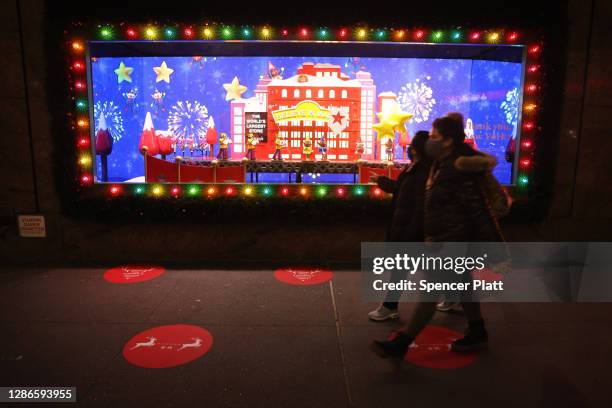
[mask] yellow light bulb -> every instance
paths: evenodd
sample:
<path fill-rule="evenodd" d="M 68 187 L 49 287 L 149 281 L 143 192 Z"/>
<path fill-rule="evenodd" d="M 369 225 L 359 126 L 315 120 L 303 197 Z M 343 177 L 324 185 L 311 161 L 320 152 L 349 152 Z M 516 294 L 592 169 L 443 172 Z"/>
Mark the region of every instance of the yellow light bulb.
<path fill-rule="evenodd" d="M 155 28 L 150 27 L 145 30 L 145 35 L 150 39 L 155 39 L 156 35 L 157 37 L 157 33 L 155 29 Z"/>

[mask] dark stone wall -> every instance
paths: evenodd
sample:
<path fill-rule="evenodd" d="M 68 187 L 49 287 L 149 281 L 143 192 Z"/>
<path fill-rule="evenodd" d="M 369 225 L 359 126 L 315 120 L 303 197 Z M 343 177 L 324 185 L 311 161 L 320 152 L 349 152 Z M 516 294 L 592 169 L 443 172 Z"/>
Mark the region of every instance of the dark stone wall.
<path fill-rule="evenodd" d="M 317 224 L 306 222 L 288 224 L 271 219 L 239 225 L 174 222 L 134 223 L 127 221 L 110 223 L 94 218 L 76 218 L 65 214 L 62 209 L 56 172 L 57 138 L 67 136 L 53 132 L 51 124 L 52 101 L 65 95 L 47 95 L 49 81 L 65 81 L 64 77 L 51 76 L 45 51 L 45 3 L 41 0 L 0 1 L 0 34 L 2 74 L 0 78 L 0 173 L 2 177 L 0 192 L 0 257 L 6 262 L 30 262 L 112 263 L 121 261 L 198 262 L 228 265 L 236 261 L 256 264 L 285 263 L 324 263 L 338 265 L 359 263 L 359 242 L 384 239 L 384 222 L 359 218 Z M 549 210 L 544 220 L 536 223 L 513 223 L 504 227 L 510 240 L 610 240 L 612 227 L 610 214 L 612 165 L 608 157 L 612 146 L 612 136 L 606 122 L 612 112 L 611 51 L 610 53 L 612 4 L 605 0 L 580 1 L 570 0 L 566 10 L 550 12 L 567 16 L 568 21 L 561 19 L 559 25 L 567 24 L 567 58 L 557 92 L 562 99 L 557 133 L 546 136 L 552 141 L 550 154 L 556 156 L 555 165 L 549 169 L 554 174 Z M 44 239 L 19 239 L 16 227 L 16 214 L 40 212 L 46 216 L 48 238 Z M 471 14 L 474 24 L 489 25 L 486 8 L 474 8 Z M 505 20 L 496 2 L 488 2 L 492 23 Z M 372 16 L 363 11 L 362 15 L 391 25 L 396 18 L 379 13 Z M 515 2 L 506 15 L 519 20 L 524 10 Z M 436 14 L 438 23 L 453 19 L 454 13 Z M 359 10 L 354 9 L 345 21 L 358 21 Z M 308 21 L 308 15 L 302 15 L 301 20 Z M 332 15 L 328 24 L 336 24 Z M 536 15 L 532 24 L 538 24 Z"/>

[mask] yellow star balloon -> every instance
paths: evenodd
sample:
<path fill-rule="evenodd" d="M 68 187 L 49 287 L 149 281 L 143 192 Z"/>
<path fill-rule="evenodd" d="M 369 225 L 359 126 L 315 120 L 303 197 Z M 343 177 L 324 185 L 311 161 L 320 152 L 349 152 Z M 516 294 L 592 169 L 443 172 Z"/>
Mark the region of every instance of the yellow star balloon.
<path fill-rule="evenodd" d="M 379 140 L 386 138 L 394 138 L 394 131 L 398 124 L 397 122 L 389 120 L 388 118 L 384 118 L 384 120 L 381 120 L 379 123 L 372 125 L 372 129 L 376 131 L 378 136 Z"/>
<path fill-rule="evenodd" d="M 231 83 L 222 84 L 226 91 L 226 95 L 225 100 L 228 101 L 235 99 L 241 99 L 243 93 L 246 93 L 247 87 L 239 83 L 238 77 L 234 77 Z"/>
<path fill-rule="evenodd" d="M 393 103 L 389 108 L 385 109 L 381 112 L 377 113 L 380 122 L 395 122 L 394 131 L 397 131 L 401 133 L 406 133 L 405 123 L 411 119 L 414 115 L 402 111 L 398 103 Z"/>
<path fill-rule="evenodd" d="M 153 67 L 153 69 L 157 75 L 156 80 L 156 82 L 164 81 L 168 83 L 170 83 L 170 76 L 174 71 L 174 69 L 169 68 L 164 60 L 161 65 L 162 66 L 157 67 Z"/>
<path fill-rule="evenodd" d="M 124 82 L 122 81 L 132 82 L 131 78 L 130 76 L 133 71 L 133 67 L 129 67 L 124 64 L 124 62 L 120 62 L 120 64 L 118 68 L 113 71 L 117 74 L 118 79 L 117 77 L 118 83 Z"/>

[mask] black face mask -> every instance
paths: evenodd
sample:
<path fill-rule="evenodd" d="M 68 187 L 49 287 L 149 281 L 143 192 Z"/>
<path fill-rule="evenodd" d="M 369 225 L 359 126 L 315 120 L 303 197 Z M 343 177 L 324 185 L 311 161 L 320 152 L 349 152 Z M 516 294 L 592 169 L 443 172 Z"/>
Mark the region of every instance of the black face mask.
<path fill-rule="evenodd" d="M 412 148 L 408 148 L 408 152 L 407 153 L 409 158 L 411 162 L 414 162 L 415 160 L 415 153 L 413 149 Z"/>
<path fill-rule="evenodd" d="M 431 139 L 427 139 L 425 146 L 425 151 L 428 156 L 432 159 L 437 159 L 443 155 L 445 149 L 443 145 L 444 139 L 437 140 Z"/>

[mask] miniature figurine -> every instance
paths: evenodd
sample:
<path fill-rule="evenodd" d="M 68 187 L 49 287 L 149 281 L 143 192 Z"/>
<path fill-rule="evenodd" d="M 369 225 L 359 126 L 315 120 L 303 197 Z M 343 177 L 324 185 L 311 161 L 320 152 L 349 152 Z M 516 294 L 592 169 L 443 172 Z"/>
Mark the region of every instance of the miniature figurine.
<path fill-rule="evenodd" d="M 317 141 L 319 152 L 322 156 L 321 160 L 323 161 L 327 161 L 327 143 L 324 135 L 321 135 L 321 136 L 318 142 Z"/>
<path fill-rule="evenodd" d="M 273 154 L 272 160 L 282 161 L 281 150 L 282 149 L 284 148 L 286 144 L 283 138 L 279 135 L 278 134 L 275 140 L 275 147 L 276 149 L 274 155 Z"/>
<path fill-rule="evenodd" d="M 364 154 L 365 150 L 365 145 L 361 139 L 359 139 L 356 144 L 356 149 L 355 153 L 356 153 L 358 157 L 358 161 L 361 161 L 362 159 L 362 155 Z"/>
<path fill-rule="evenodd" d="M 246 158 L 248 160 L 252 160 L 252 161 L 256 160 L 255 155 L 255 146 L 258 142 L 257 140 L 251 132 L 250 131 L 247 135 L 246 142 L 247 151 Z"/>
<path fill-rule="evenodd" d="M 219 151 L 217 157 L 217 159 L 224 160 L 228 160 L 228 147 L 231 142 L 231 141 L 228 136 L 225 132 L 220 133 L 219 142 Z"/>
<path fill-rule="evenodd" d="M 309 161 L 311 160 L 311 156 L 313 152 L 313 145 L 311 137 L 307 135 L 303 141 L 303 155 L 304 153 L 305 160 Z"/>
<path fill-rule="evenodd" d="M 388 162 L 392 162 L 394 158 L 394 143 L 393 139 L 389 138 L 385 141 L 385 146 L 386 158 Z"/>

